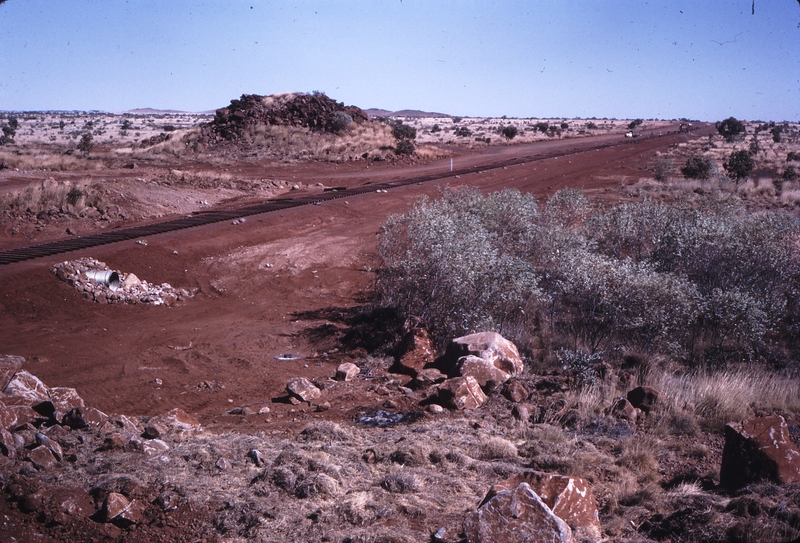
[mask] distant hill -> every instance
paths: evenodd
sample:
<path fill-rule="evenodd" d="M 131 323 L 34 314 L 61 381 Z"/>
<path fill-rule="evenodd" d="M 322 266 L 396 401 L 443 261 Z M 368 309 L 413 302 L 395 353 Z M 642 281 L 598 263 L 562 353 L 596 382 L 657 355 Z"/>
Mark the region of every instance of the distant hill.
<path fill-rule="evenodd" d="M 205 111 L 199 112 L 189 112 L 180 110 L 176 110 L 166 109 L 166 110 L 150 108 L 134 108 L 136 109 L 129 110 L 123 113 L 127 113 L 137 115 L 171 114 L 213 114 L 214 110 Z"/>
<path fill-rule="evenodd" d="M 451 117 L 450 115 L 441 113 L 431 112 L 427 112 L 416 110 L 402 110 L 393 112 L 388 110 L 376 108 L 372 108 L 364 110 L 370 118 L 375 117 L 438 117 L 447 118 Z"/>

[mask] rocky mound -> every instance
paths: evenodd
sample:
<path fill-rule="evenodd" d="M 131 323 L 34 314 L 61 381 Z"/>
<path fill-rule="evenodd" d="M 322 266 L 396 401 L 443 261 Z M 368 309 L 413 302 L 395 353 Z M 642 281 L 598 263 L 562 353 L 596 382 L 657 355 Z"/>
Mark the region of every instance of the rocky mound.
<path fill-rule="evenodd" d="M 67 261 L 54 265 L 51 270 L 58 278 L 72 286 L 82 293 L 85 298 L 100 303 L 110 303 L 168 305 L 192 296 L 192 293 L 184 289 L 176 289 L 167 283 L 155 285 L 139 279 L 134 273 L 122 273 L 112 270 L 104 263 L 91 258 L 82 258 L 74 261 Z"/>
<path fill-rule="evenodd" d="M 210 143 L 221 141 L 235 141 L 241 139 L 249 129 L 261 124 L 303 127 L 316 131 L 335 133 L 342 131 L 352 123 L 364 123 L 369 121 L 367 114 L 356 106 L 347 106 L 330 98 L 323 93 L 291 94 L 264 96 L 243 94 L 240 99 L 234 99 L 229 106 L 217 110 L 214 120 L 202 128 L 204 138 Z"/>

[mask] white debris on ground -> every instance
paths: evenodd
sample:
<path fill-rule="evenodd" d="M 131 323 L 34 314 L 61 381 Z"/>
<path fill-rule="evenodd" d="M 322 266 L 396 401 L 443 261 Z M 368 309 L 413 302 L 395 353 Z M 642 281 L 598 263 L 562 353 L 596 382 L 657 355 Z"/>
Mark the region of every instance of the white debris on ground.
<path fill-rule="evenodd" d="M 171 305 L 178 301 L 192 297 L 194 293 L 184 289 L 177 289 L 166 283 L 155 285 L 142 280 L 132 273 L 117 272 L 119 279 L 119 284 L 117 288 L 89 278 L 86 272 L 91 271 L 112 271 L 105 263 L 89 257 L 71 261 L 66 261 L 55 265 L 50 269 L 58 278 L 77 289 L 87 299 L 98 303 L 121 304 L 134 304 Z"/>

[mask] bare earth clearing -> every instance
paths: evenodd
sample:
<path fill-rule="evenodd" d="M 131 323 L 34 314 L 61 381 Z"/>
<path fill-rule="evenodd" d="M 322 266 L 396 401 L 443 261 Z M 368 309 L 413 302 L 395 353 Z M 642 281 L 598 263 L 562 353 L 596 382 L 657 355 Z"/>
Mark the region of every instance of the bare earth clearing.
<path fill-rule="evenodd" d="M 170 450 L 148 455 L 111 442 L 100 430 L 66 430 L 63 466 L 37 471 L 20 459 L 0 457 L 2 489 L 0 541 L 426 541 L 441 527 L 440 541 L 459 542 L 464 517 L 477 508 L 490 486 L 526 468 L 589 478 L 597 497 L 604 539 L 642 541 L 671 528 L 648 507 L 648 493 L 658 493 L 670 514 L 692 505 L 692 524 L 702 524 L 702 510 L 722 511 L 730 500 L 703 491 L 717 479 L 724 438 L 717 432 L 660 436 L 658 461 L 651 460 L 655 437 L 641 434 L 647 423 L 588 444 L 555 424 L 529 424 L 512 415 L 513 404 L 496 393 L 481 410 L 429 413 L 419 403 L 423 395 L 405 388 L 411 377 L 388 372 L 393 361 L 377 348 L 399 340 L 378 316 L 368 315 L 373 272 L 380 265 L 375 238 L 387 215 L 404 212 L 423 195 L 435 197 L 441 187 L 475 186 L 485 193 L 511 187 L 543 198 L 564 187 L 582 188 L 590 198 L 612 203 L 652 189 L 653 157 L 697 145 L 716 129 L 700 124 L 692 133 L 678 133 L 678 123 L 645 123 L 640 133 L 662 137 L 625 139 L 622 121 L 615 130 L 505 145 L 476 145 L 425 136 L 437 150 L 400 160 L 321 162 L 199 158 L 188 163 L 173 155 L 120 155 L 102 138 L 92 154 L 62 169 L 8 168 L 0 171 L 0 194 L 66 182 L 102 196 L 98 205 L 7 218 L 0 234 L 0 249 L 6 250 L 81 235 L 180 216 L 202 209 L 230 208 L 271 198 L 318 194 L 331 187 L 354 187 L 450 170 L 451 157 L 456 168 L 487 166 L 477 173 L 312 205 L 148 237 L 146 243 L 122 242 L 0 267 L 0 353 L 25 357 L 25 369 L 51 387 L 74 387 L 87 405 L 108 414 L 124 414 L 141 425 L 178 407 L 199 421 L 203 431 L 162 435 Z M 152 284 L 168 283 L 193 295 L 167 305 L 96 304 L 53 275 L 52 265 L 88 256 Z M 104 522 L 102 506 L 114 492 L 144 505 L 135 523 Z M 286 399 L 287 381 L 302 376 L 324 387 L 320 399 L 293 404 Z M 548 405 L 547 389 L 566 390 L 563 378 L 525 375 L 533 404 Z M 362 372 L 354 381 L 330 380 L 342 362 L 355 362 Z M 362 423 L 383 413 L 406 415 L 405 423 L 383 427 Z M 781 519 L 784 533 L 765 520 L 768 529 L 795 537 L 796 519 Z M 692 463 L 693 483 L 660 488 L 684 475 Z M 494 162 L 524 157 L 520 165 L 489 169 Z M 46 148 L 47 142 L 30 141 L 28 152 Z M 264 456 L 261 464 L 247 455 L 255 448 Z M 417 121 L 422 129 L 448 120 Z M 743 531 L 742 542 L 759 528 L 754 524 Z M 66 512 L 53 503 L 73 503 Z M 36 494 L 39 484 L 51 491 Z"/>

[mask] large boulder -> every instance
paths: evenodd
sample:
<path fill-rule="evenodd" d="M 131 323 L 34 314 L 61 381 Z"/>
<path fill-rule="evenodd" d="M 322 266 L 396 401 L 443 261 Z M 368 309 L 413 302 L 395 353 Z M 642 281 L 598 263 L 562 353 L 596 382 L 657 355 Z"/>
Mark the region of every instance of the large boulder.
<path fill-rule="evenodd" d="M 481 387 L 485 387 L 490 382 L 503 383 L 509 379 L 510 375 L 498 368 L 491 362 L 473 355 L 468 355 L 459 359 L 457 365 L 459 374 L 464 377 L 469 376 L 473 377 L 479 383 Z"/>
<path fill-rule="evenodd" d="M 585 479 L 554 474 L 529 471 L 514 476 L 494 485 L 487 494 L 482 503 L 483 505 L 500 493 L 514 488 L 523 483 L 527 484 L 553 512 L 557 516 L 568 524 L 573 532 L 581 538 L 596 540 L 601 537 L 601 527 L 595 498 L 589 484 Z"/>
<path fill-rule="evenodd" d="M 42 381 L 32 374 L 24 370 L 21 370 L 15 373 L 2 392 L 7 396 L 24 400 L 29 405 L 34 405 L 50 401 L 49 389 Z"/>
<path fill-rule="evenodd" d="M 446 406 L 459 410 L 479 408 L 486 400 L 486 396 L 483 392 L 478 382 L 471 376 L 448 379 L 439 385 L 438 392 L 439 401 Z"/>
<path fill-rule="evenodd" d="M 795 483 L 800 482 L 800 452 L 790 440 L 785 419 L 777 414 L 728 424 L 724 428 L 725 438 L 720 475 L 720 485 L 734 489 L 759 481 L 770 481 L 780 484 Z"/>
<path fill-rule="evenodd" d="M 567 524 L 553 512 L 527 483 L 522 483 L 511 489 L 505 490 L 492 497 L 476 511 L 467 516 L 463 523 L 463 530 L 468 543 L 511 543 L 528 542 L 575 543 L 571 530 Z"/>
<path fill-rule="evenodd" d="M 456 375 L 458 370 L 458 361 L 463 357 L 471 355 L 485 360 L 501 371 L 511 376 L 520 375 L 525 368 L 516 346 L 496 332 L 481 332 L 453 339 L 448 346 L 442 361 L 444 371 L 451 375 Z"/>
<path fill-rule="evenodd" d="M 397 361 L 397 366 L 400 371 L 416 376 L 421 371 L 435 360 L 435 356 L 432 342 L 426 330 L 419 328 L 415 328 L 407 333 L 401 344 Z"/>

